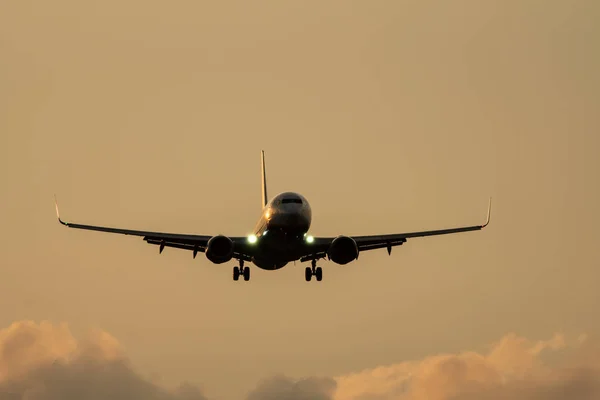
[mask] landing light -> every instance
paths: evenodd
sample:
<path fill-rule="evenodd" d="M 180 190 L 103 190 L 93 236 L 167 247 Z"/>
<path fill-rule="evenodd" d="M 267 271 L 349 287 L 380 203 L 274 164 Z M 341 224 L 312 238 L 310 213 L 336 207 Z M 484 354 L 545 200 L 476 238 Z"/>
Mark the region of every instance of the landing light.
<path fill-rule="evenodd" d="M 248 242 L 251 243 L 256 243 L 257 241 L 257 237 L 254 235 L 249 235 L 248 238 Z"/>
<path fill-rule="evenodd" d="M 312 236 L 306 236 L 306 239 L 307 243 L 313 243 L 314 241 L 314 237 Z"/>

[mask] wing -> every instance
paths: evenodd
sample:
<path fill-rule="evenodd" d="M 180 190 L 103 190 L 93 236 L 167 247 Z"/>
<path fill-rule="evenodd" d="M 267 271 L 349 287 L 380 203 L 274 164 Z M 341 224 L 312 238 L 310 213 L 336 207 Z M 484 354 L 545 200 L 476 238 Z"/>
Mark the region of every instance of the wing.
<path fill-rule="evenodd" d="M 107 227 L 72 223 L 63 221 L 60 217 L 57 203 L 55 201 L 57 217 L 60 223 L 65 226 L 71 228 L 104 232 L 143 237 L 143 240 L 150 244 L 159 245 L 159 252 L 162 253 L 164 247 L 168 247 L 189 250 L 193 251 L 193 257 L 195 258 L 198 252 L 205 252 L 208 241 L 211 239 L 212 235 L 205 235 L 183 234 L 158 232 L 124 229 Z M 247 245 L 247 239 L 244 237 L 230 237 L 234 244 L 234 258 L 250 261 L 252 256 L 252 247 Z"/>
<path fill-rule="evenodd" d="M 405 243 L 410 238 L 450 234 L 464 232 L 480 230 L 487 226 L 490 222 L 491 208 L 491 199 L 490 197 L 486 222 L 482 225 L 477 225 L 435 230 L 411 232 L 394 234 L 380 235 L 356 236 L 350 236 L 356 243 L 359 251 L 365 251 L 383 248 L 387 248 L 389 255 L 391 252 L 391 248 Z M 335 237 L 327 238 L 315 238 L 310 253 L 301 258 L 301 261 L 306 261 L 314 259 L 325 258 L 327 254 L 327 250 Z"/>

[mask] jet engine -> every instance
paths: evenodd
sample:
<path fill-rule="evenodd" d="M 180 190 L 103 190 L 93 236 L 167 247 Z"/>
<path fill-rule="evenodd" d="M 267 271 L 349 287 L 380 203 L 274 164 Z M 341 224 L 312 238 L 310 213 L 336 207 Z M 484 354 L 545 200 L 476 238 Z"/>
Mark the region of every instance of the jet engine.
<path fill-rule="evenodd" d="M 212 262 L 216 264 L 219 264 L 227 262 L 231 260 L 233 255 L 234 244 L 232 240 L 228 237 L 221 235 L 217 235 L 209 239 L 205 252 L 206 257 Z"/>
<path fill-rule="evenodd" d="M 331 243 L 327 252 L 328 258 L 335 263 L 344 265 L 358 258 L 359 250 L 355 240 L 350 237 L 344 236 L 337 236 Z"/>

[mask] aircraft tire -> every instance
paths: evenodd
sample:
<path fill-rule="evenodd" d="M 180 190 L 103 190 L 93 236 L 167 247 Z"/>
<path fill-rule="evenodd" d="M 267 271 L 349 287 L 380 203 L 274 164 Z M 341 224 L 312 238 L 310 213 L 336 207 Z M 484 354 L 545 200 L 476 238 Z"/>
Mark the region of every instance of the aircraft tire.
<path fill-rule="evenodd" d="M 240 274 L 240 270 L 237 266 L 233 268 L 233 280 L 238 282 Z"/>
<path fill-rule="evenodd" d="M 244 267 L 243 272 L 243 277 L 245 281 L 249 281 L 250 279 L 250 268 L 248 267 Z"/>
<path fill-rule="evenodd" d="M 317 281 L 321 281 L 323 276 L 322 272 L 322 268 L 321 267 L 317 267 L 315 273 L 316 279 Z"/>
<path fill-rule="evenodd" d="M 312 271 L 310 267 L 306 267 L 305 272 L 305 279 L 307 282 L 311 281 L 312 275 Z"/>

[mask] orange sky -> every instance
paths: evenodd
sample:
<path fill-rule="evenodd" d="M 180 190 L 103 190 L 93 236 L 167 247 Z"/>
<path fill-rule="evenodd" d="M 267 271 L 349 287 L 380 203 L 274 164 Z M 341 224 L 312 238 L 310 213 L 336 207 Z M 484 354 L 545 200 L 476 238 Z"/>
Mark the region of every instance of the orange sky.
<path fill-rule="evenodd" d="M 72 0 L 32 3 L 8 0 L 0 7 L 0 178 L 5 192 L 0 210 L 1 280 L 0 328 L 25 320 L 67 323 L 75 338 L 94 328 L 114 336 L 141 376 L 160 377 L 161 384 L 174 385 L 185 380 L 199 386 L 209 399 L 242 399 L 263 379 L 281 373 L 293 379 L 315 376 L 337 378 L 383 366 L 468 350 L 487 355 L 488 345 L 512 332 L 536 342 L 560 333 L 570 337 L 600 334 L 598 319 L 600 260 L 595 246 L 600 223 L 598 169 L 600 85 L 600 4 L 596 1 L 418 1 L 224 2 L 111 0 L 94 5 Z M 324 262 L 324 281 L 306 284 L 300 264 L 275 272 L 253 270 L 250 284 L 231 281 L 231 264 L 217 265 L 183 251 L 167 249 L 162 253 L 137 238 L 63 229 L 56 221 L 52 196 L 56 192 L 65 220 L 130 228 L 204 234 L 247 234 L 260 214 L 259 149 L 266 151 L 269 192 L 300 191 L 313 205 L 313 235 L 393 233 L 484 222 L 488 196 L 494 199 L 492 224 L 482 232 L 410 240 L 389 257 L 384 249 L 367 253 L 346 267 Z"/>

